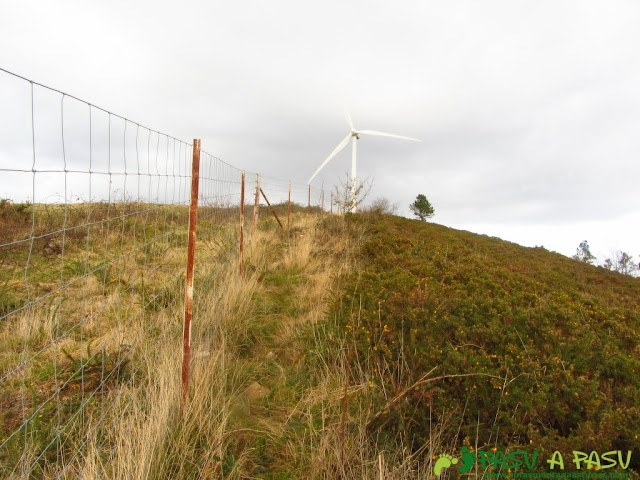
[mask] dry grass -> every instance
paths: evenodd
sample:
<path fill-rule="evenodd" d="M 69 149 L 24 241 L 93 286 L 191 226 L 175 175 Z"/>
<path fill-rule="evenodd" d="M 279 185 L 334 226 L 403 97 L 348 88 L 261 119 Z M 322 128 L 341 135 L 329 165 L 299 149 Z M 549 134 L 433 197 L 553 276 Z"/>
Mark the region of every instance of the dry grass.
<path fill-rule="evenodd" d="M 151 478 L 358 478 L 393 479 L 430 477 L 430 464 L 421 460 L 435 455 L 436 441 L 412 455 L 402 439 L 381 442 L 365 428 L 371 413 L 372 388 L 363 370 L 349 370 L 349 350 L 339 329 L 327 315 L 330 296 L 337 289 L 342 275 L 354 268 L 352 253 L 356 245 L 343 217 L 321 218 L 296 213 L 291 230 L 279 231 L 271 219 L 263 220 L 246 250 L 244 276 L 239 279 L 236 255 L 226 255 L 224 238 L 200 243 L 196 290 L 195 301 L 192 346 L 192 367 L 189 397 L 182 416 L 180 410 L 181 325 L 179 308 L 162 308 L 138 322 L 111 323 L 112 328 L 98 330 L 94 324 L 86 328 L 96 332 L 96 342 L 114 347 L 125 338 L 136 346 L 128 367 L 133 381 L 117 383 L 102 391 L 95 409 L 87 409 L 86 418 L 67 433 L 70 453 L 41 465 L 35 474 L 45 477 L 146 479 Z M 130 299 L 111 313 L 115 320 L 132 304 Z M 53 328 L 45 317 L 34 331 Z M 30 450 L 22 460 L 29 465 L 37 452 Z M 149 337 L 148 326 L 154 322 L 159 328 Z M 102 282 L 95 282 L 91 288 L 104 289 Z M 347 386 L 348 402 L 343 398 Z"/>

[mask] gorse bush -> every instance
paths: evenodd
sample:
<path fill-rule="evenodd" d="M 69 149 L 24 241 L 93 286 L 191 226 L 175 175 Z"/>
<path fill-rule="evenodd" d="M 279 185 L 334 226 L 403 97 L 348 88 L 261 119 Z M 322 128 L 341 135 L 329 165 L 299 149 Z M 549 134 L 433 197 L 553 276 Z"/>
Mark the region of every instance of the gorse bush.
<path fill-rule="evenodd" d="M 369 231 L 360 250 L 360 271 L 346 284 L 333 312 L 341 318 L 344 330 L 354 346 L 354 363 L 365 367 L 379 394 L 371 428 L 389 435 L 405 434 L 412 438 L 416 448 L 428 440 L 430 428 L 450 417 L 456 418 L 448 432 L 451 443 L 505 448 L 514 447 L 552 451 L 633 449 L 640 439 L 640 333 L 640 281 L 572 260 L 546 250 L 525 248 L 496 239 L 397 217 L 371 217 Z M 636 470 L 640 467 L 639 459 L 634 457 L 631 464 Z M 339 306 L 352 305 L 350 310 Z"/>

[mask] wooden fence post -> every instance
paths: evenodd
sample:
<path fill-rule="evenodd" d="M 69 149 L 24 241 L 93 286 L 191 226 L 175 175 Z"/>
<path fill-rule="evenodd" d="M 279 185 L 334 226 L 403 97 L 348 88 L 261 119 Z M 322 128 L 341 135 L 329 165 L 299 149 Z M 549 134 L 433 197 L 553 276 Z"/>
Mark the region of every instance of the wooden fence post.
<path fill-rule="evenodd" d="M 244 234 L 245 212 L 245 171 L 243 170 L 241 174 L 241 182 L 240 215 L 240 231 L 239 254 L 239 276 L 242 277 L 243 265 Z"/>
<path fill-rule="evenodd" d="M 289 181 L 288 194 L 288 199 L 287 218 L 287 226 L 289 229 L 290 225 L 291 207 L 291 181 Z"/>
<path fill-rule="evenodd" d="M 325 214 L 324 213 L 324 190 L 322 190 L 321 193 L 321 215 Z"/>
<path fill-rule="evenodd" d="M 310 204 L 311 196 L 311 187 L 312 186 L 308 185 L 308 213 L 312 212 L 311 211 L 311 202 Z"/>
<path fill-rule="evenodd" d="M 333 191 L 331 191 L 330 200 L 330 213 L 333 214 Z"/>
<path fill-rule="evenodd" d="M 281 229 L 285 229 L 284 228 L 275 211 L 268 200 L 262 189 L 260 189 L 260 191 L 268 206 L 270 208 L 273 215 L 277 221 Z"/>
<path fill-rule="evenodd" d="M 257 175 L 256 187 L 255 194 L 253 211 L 252 226 L 252 231 L 251 233 L 252 239 L 255 232 L 257 222 L 258 218 L 259 204 L 260 177 L 259 173 Z"/>
<path fill-rule="evenodd" d="M 193 294 L 194 267 L 196 238 L 199 179 L 200 151 L 201 140 L 200 139 L 194 139 L 193 146 L 192 174 L 188 234 L 187 262 L 185 292 L 185 309 L 183 329 L 183 343 L 182 380 L 181 404 L 180 411 L 183 412 L 185 402 L 187 398 L 189 381 L 190 355 L 191 323 L 192 316 Z"/>

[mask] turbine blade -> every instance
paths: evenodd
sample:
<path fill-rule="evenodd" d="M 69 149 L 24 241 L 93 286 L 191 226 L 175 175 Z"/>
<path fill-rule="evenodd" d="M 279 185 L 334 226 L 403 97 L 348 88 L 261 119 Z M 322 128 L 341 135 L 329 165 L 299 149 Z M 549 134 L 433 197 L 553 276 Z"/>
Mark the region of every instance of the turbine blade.
<path fill-rule="evenodd" d="M 354 128 L 352 120 L 348 109 L 345 106 L 344 112 L 345 118 L 351 130 L 354 130 Z"/>
<path fill-rule="evenodd" d="M 309 180 L 308 183 L 309 185 L 314 178 L 328 162 L 344 148 L 348 143 L 351 138 L 351 134 L 350 134 L 342 140 L 334 150 L 320 166 L 315 172 Z"/>
<path fill-rule="evenodd" d="M 382 136 L 398 138 L 412 141 L 421 142 L 421 140 L 415 138 L 393 134 L 376 131 L 370 130 L 364 130 L 360 131 L 355 132 L 359 134 L 371 135 Z"/>

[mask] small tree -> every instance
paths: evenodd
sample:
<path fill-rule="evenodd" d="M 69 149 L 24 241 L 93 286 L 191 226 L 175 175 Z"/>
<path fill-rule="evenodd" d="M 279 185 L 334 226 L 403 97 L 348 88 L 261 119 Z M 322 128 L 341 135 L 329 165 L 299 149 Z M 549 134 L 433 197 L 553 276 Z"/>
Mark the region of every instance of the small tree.
<path fill-rule="evenodd" d="M 595 256 L 590 252 L 590 248 L 586 239 L 584 241 L 580 243 L 578 249 L 577 247 L 576 254 L 572 257 L 575 259 L 588 264 L 593 264 L 595 260 Z"/>
<path fill-rule="evenodd" d="M 627 275 L 633 275 L 640 269 L 640 265 L 636 264 L 632 256 L 625 252 L 621 251 L 616 251 L 611 258 L 606 258 L 602 266 L 607 269 Z"/>
<path fill-rule="evenodd" d="M 414 202 L 409 206 L 414 215 L 420 219 L 420 220 L 425 221 L 434 215 L 435 211 L 433 207 L 427 199 L 425 195 L 419 194 Z"/>
<path fill-rule="evenodd" d="M 352 189 L 352 182 L 349 173 L 345 173 L 345 180 L 340 179 L 340 185 L 334 186 L 334 205 L 336 205 L 340 211 L 344 213 L 355 212 L 360 205 L 364 202 L 372 187 L 372 181 L 366 179 L 355 184 L 355 188 Z"/>

